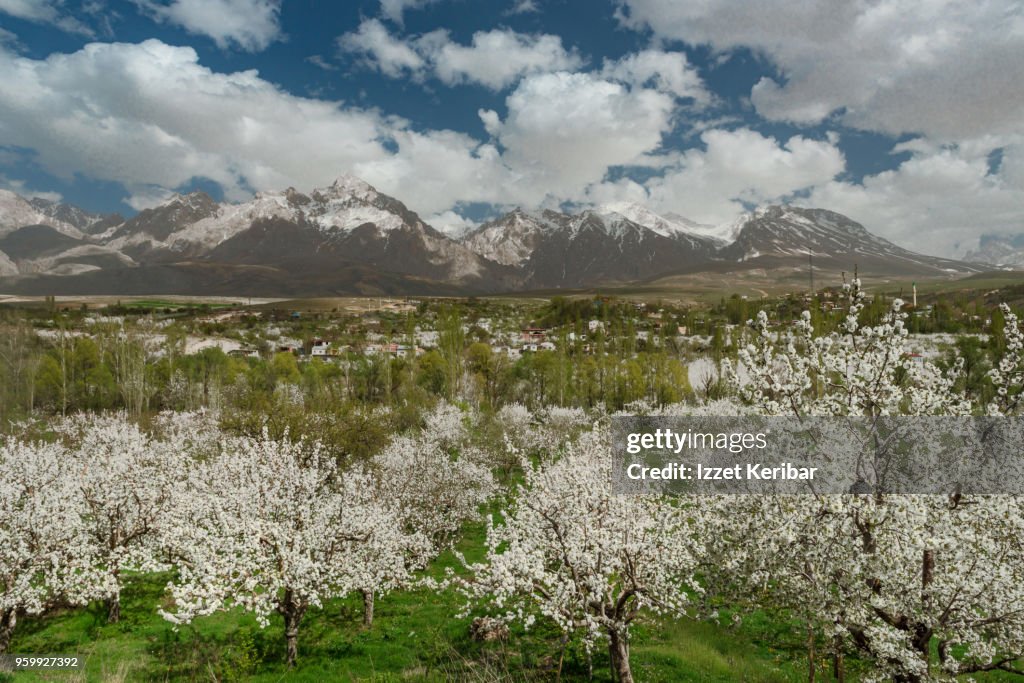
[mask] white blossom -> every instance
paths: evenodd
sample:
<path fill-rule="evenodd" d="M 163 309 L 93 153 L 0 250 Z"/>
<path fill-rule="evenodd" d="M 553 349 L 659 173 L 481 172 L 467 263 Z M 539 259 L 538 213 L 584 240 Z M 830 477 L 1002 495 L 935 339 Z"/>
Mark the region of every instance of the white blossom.
<path fill-rule="evenodd" d="M 579 635 L 589 648 L 598 638 L 607 640 L 613 667 L 622 681 L 632 681 L 629 659 L 629 629 L 641 610 L 680 615 L 688 602 L 687 589 L 700 590 L 691 573 L 700 550 L 690 514 L 663 497 L 615 494 L 611 489 L 612 459 L 606 430 L 602 428 L 582 436 L 560 460 L 527 471 L 525 484 L 510 509 L 488 525 L 486 562 L 468 565 L 471 578 L 451 578 L 471 600 L 505 621 L 517 621 L 529 628 L 539 615 L 550 619 L 567 635 Z"/>
<path fill-rule="evenodd" d="M 94 599 L 108 598 L 116 593 L 116 587 L 109 573 L 99 567 L 97 548 L 85 524 L 86 510 L 69 466 L 70 457 L 64 445 L 26 442 L 14 439 L 0 441 L 0 653 L 5 653 L 19 616 L 38 615 L 64 604 L 83 605 Z"/>
<path fill-rule="evenodd" d="M 160 612 L 175 625 L 220 610 L 239 607 L 254 614 L 262 626 L 275 611 L 284 617 L 288 663 L 295 663 L 300 622 L 307 609 L 367 586 L 384 589 L 404 577 L 411 547 L 421 546 L 427 541 L 406 531 L 394 512 L 373 498 L 374 485 L 365 474 L 337 472 L 334 458 L 327 457 L 316 443 L 271 439 L 265 434 L 260 438 L 236 438 L 224 440 L 219 455 L 195 466 L 176 503 L 171 536 L 178 560 L 179 579 L 169 585 L 175 609 Z"/>

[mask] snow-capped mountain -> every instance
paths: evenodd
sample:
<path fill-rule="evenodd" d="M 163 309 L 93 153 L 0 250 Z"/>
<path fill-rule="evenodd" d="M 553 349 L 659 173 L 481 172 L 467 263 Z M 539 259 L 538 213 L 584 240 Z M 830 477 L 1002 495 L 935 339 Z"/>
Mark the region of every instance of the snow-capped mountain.
<path fill-rule="evenodd" d="M 86 234 L 100 234 L 109 228 L 123 223 L 125 219 L 119 214 L 100 214 L 88 212 L 74 205 L 36 197 L 28 200 L 31 205 L 42 214 L 56 220 L 73 226 Z"/>
<path fill-rule="evenodd" d="M 984 235 L 980 238 L 978 248 L 969 252 L 964 256 L 965 260 L 981 262 L 1004 268 L 1017 269 L 1024 269 L 1024 234 L 1008 235 L 1009 236 Z"/>
<path fill-rule="evenodd" d="M 48 225 L 60 233 L 79 239 L 84 237 L 83 233 L 73 225 L 58 219 L 40 210 L 29 201 L 10 191 L 0 189 L 0 235 L 7 234 L 22 227 L 32 225 Z"/>
<path fill-rule="evenodd" d="M 17 275 L 19 272 L 17 265 L 4 253 L 0 251 L 0 277 L 7 277 Z"/>
<path fill-rule="evenodd" d="M 449 294 L 585 287 L 650 280 L 673 274 L 805 268 L 811 254 L 816 268 L 892 275 L 951 276 L 979 271 L 985 266 L 915 254 L 874 235 L 849 218 L 827 210 L 774 206 L 757 210 L 723 226 L 703 225 L 674 214 L 659 214 L 637 204 L 616 203 L 577 213 L 514 211 L 475 228 L 456 240 L 434 229 L 400 202 L 352 175 L 343 175 L 331 184 L 305 193 L 295 189 L 260 193 L 243 203 L 219 203 L 201 191 L 176 196 L 127 220 L 115 215 L 92 214 L 68 204 L 26 199 L 0 190 L 0 290 L 27 293 L 201 293 L 287 295 L 398 293 Z M 993 240 L 981 242 L 1000 257 L 971 254 L 977 260 L 1024 263 L 1024 242 Z"/>
<path fill-rule="evenodd" d="M 259 192 L 249 201 L 238 204 L 219 204 L 203 192 L 175 196 L 159 206 L 144 211 L 103 236 L 108 245 L 147 263 L 203 262 L 249 266 L 272 265 L 305 277 L 329 278 L 330 272 L 353 265 L 445 282 L 477 284 L 482 287 L 512 286 L 511 270 L 486 260 L 432 228 L 396 199 L 383 194 L 355 176 L 343 175 L 330 185 L 305 194 L 292 187 L 280 192 Z"/>
<path fill-rule="evenodd" d="M 96 243 L 83 231 L 109 218 L 101 215 L 91 214 L 69 205 L 36 198 L 27 200 L 12 192 L 0 190 L 0 276 L 6 277 L 27 274 L 72 275 L 110 267 L 125 267 L 135 265 L 133 260 L 115 249 Z"/>
<path fill-rule="evenodd" d="M 219 206 L 206 192 L 193 192 L 185 195 L 177 194 L 158 206 L 141 211 L 135 216 L 119 225 L 113 226 L 99 236 L 110 246 L 137 257 L 144 257 L 153 252 L 159 253 L 167 247 L 166 241 L 173 233 L 187 228 L 218 212 Z"/>
<path fill-rule="evenodd" d="M 599 282 L 629 282 L 680 270 L 713 260 L 719 244 L 711 239 L 680 230 L 667 230 L 664 220 L 657 230 L 640 224 L 617 212 L 586 211 L 573 215 L 548 210 L 531 214 L 518 209 L 496 220 L 484 224 L 463 238 L 463 244 L 487 259 L 518 268 L 527 287 L 580 287 Z"/>
<path fill-rule="evenodd" d="M 34 224 L 15 229 L 0 237 L 0 270 L 6 275 L 45 274 L 62 276 L 78 274 L 95 270 L 134 266 L 135 262 L 129 257 L 117 250 L 94 242 L 84 237 L 80 239 L 63 233 L 48 225 Z"/>
<path fill-rule="evenodd" d="M 597 209 L 598 213 L 604 216 L 618 215 L 667 237 L 677 238 L 698 237 L 712 240 L 724 246 L 735 238 L 735 232 L 732 225 L 719 226 L 697 223 L 675 213 L 658 214 L 643 205 L 631 202 L 616 202 L 602 205 Z"/>
<path fill-rule="evenodd" d="M 882 273 L 894 275 L 927 274 L 936 275 L 978 272 L 985 269 L 980 265 L 918 254 L 902 248 L 870 232 L 860 224 L 840 214 L 831 211 L 790 206 L 768 206 L 742 216 L 734 225 L 738 228 L 735 240 L 720 252 L 726 260 L 762 266 L 807 263 L 810 257 L 820 267 L 852 271 L 855 266 L 864 273 Z"/>
<path fill-rule="evenodd" d="M 485 223 L 462 237 L 462 243 L 476 253 L 495 262 L 508 266 L 521 267 L 528 261 L 536 249 L 543 243 L 545 236 L 560 229 L 560 224 L 548 218 L 561 216 L 555 212 L 531 213 L 516 209 L 497 220 Z"/>

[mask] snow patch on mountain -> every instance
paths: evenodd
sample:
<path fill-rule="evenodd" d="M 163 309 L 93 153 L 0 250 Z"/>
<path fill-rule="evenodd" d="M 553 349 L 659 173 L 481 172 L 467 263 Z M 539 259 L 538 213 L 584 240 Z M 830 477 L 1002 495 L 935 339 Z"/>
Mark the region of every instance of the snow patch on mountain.
<path fill-rule="evenodd" d="M 7 234 L 22 227 L 33 225 L 48 225 L 60 232 L 76 239 L 84 239 L 84 234 L 72 225 L 56 219 L 38 210 L 30 202 L 13 192 L 0 189 L 0 236 Z"/>
<path fill-rule="evenodd" d="M 47 271 L 47 275 L 72 276 L 89 272 L 101 270 L 99 266 L 90 264 L 74 263 L 63 263 Z"/>
<path fill-rule="evenodd" d="M 694 236 L 711 239 L 724 243 L 736 237 L 732 230 L 724 230 L 719 226 L 697 223 L 675 213 L 658 214 L 643 205 L 632 202 L 615 202 L 602 205 L 595 211 L 605 217 L 621 216 L 662 236 L 673 238 L 684 236 Z"/>
<path fill-rule="evenodd" d="M 354 175 L 346 173 L 340 176 L 327 188 L 317 191 L 324 195 L 339 198 L 343 197 L 368 203 L 372 202 L 381 196 L 373 186 Z"/>
<path fill-rule="evenodd" d="M 0 276 L 7 276 L 16 275 L 20 272 L 17 266 L 4 252 L 0 251 Z"/>
<path fill-rule="evenodd" d="M 537 244 L 540 233 L 558 229 L 557 225 L 540 215 L 516 210 L 499 219 L 485 224 L 465 237 L 463 243 L 474 252 L 499 264 L 517 267 L 522 266 L 530 257 Z"/>
<path fill-rule="evenodd" d="M 82 270 L 71 272 L 65 267 L 72 265 L 89 265 L 89 270 L 98 268 L 91 264 L 76 264 L 75 260 L 80 258 L 107 257 L 122 267 L 130 267 L 138 265 L 133 259 L 117 250 L 104 246 L 92 244 L 86 244 L 67 249 L 54 255 L 23 261 L 21 265 L 21 272 L 36 272 L 54 274 L 76 274 Z"/>
<path fill-rule="evenodd" d="M 977 248 L 970 251 L 964 256 L 964 260 L 986 263 L 1006 268 L 1020 269 L 1024 267 L 1024 233 L 1015 235 L 983 235 L 980 239 Z"/>
<path fill-rule="evenodd" d="M 211 249 L 250 227 L 257 220 L 274 218 L 295 219 L 298 212 L 288 201 L 284 193 L 259 193 L 248 203 L 222 205 L 215 214 L 199 221 L 171 234 L 166 241 L 166 246 L 175 251 L 183 251 L 188 248 L 197 246 L 206 249 Z"/>
<path fill-rule="evenodd" d="M 221 205 L 215 214 L 173 233 L 166 241 L 166 246 L 175 251 L 198 248 L 204 250 L 211 249 L 251 227 L 255 221 L 270 219 L 280 219 L 292 222 L 307 222 L 326 232 L 340 231 L 347 232 L 366 224 L 373 224 L 383 233 L 405 226 L 404 218 L 376 204 L 384 198 L 372 186 L 351 175 L 340 176 L 330 187 L 314 189 L 308 196 L 291 189 L 283 192 L 259 192 L 247 203 Z"/>

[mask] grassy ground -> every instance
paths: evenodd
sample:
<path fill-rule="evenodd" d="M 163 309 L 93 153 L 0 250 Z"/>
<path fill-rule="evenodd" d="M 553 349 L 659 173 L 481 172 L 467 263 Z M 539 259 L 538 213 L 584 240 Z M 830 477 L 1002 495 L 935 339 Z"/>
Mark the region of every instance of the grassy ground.
<path fill-rule="evenodd" d="M 85 673 L 64 672 L 0 674 L 0 681 L 70 680 L 75 681 L 438 681 L 450 680 L 487 681 L 553 680 L 561 657 L 563 680 L 586 680 L 586 658 L 580 646 L 570 645 L 562 656 L 557 632 L 543 626 L 528 633 L 514 630 L 509 642 L 480 644 L 468 636 L 469 619 L 454 618 L 463 603 L 453 592 L 437 593 L 425 590 L 401 591 L 377 599 L 375 624 L 369 629 L 361 628 L 361 602 L 354 598 L 332 602 L 308 613 L 301 628 L 299 665 L 291 672 L 284 667 L 283 626 L 277 618 L 263 631 L 250 616 L 237 612 L 217 614 L 176 631 L 155 612 L 165 600 L 164 586 L 170 575 L 131 579 L 125 592 L 122 623 L 105 624 L 105 612 L 99 607 L 69 611 L 20 624 L 10 651 L 14 653 L 77 654 L 87 659 Z M 800 681 L 806 678 L 800 643 L 786 644 L 787 625 L 755 617 L 736 632 L 694 620 L 644 621 L 636 628 L 631 656 L 638 681 Z M 482 528 L 471 528 L 459 548 L 473 561 L 482 553 Z M 609 680 L 606 653 L 596 652 L 593 661 L 595 680 Z M 450 552 L 431 565 L 430 574 L 438 577 L 457 562 Z M 784 650 L 774 650 L 764 643 L 778 641 L 781 633 Z"/>
<path fill-rule="evenodd" d="M 124 598 L 122 623 L 107 625 L 102 608 L 79 609 L 20 624 L 9 652 L 23 654 L 76 654 L 86 658 L 85 672 L 38 672 L 0 673 L 0 682 L 57 681 L 248 681 L 269 682 L 372 681 L 457 681 L 484 682 L 553 681 L 561 658 L 561 681 L 588 680 L 586 656 L 578 644 L 560 649 L 558 633 L 544 625 L 528 633 L 515 629 L 507 642 L 482 644 L 468 638 L 469 619 L 455 618 L 463 603 L 453 592 L 437 593 L 426 590 L 399 591 L 377 599 L 375 624 L 369 630 L 361 627 L 361 602 L 355 598 L 330 602 L 323 610 L 309 611 L 300 631 L 299 663 L 293 671 L 284 666 L 283 626 L 277 617 L 267 629 L 260 629 L 252 617 L 239 612 L 217 614 L 176 631 L 155 612 L 166 601 L 164 586 L 170 575 L 130 579 Z M 636 680 L 647 682 L 703 681 L 795 682 L 808 680 L 802 625 L 772 614 L 754 613 L 734 629 L 694 620 L 641 620 L 634 628 L 631 657 Z M 459 549 L 472 561 L 481 559 L 483 527 L 470 528 Z M 594 681 L 611 680 L 606 653 L 597 651 L 593 658 Z M 430 567 L 429 574 L 441 577 L 447 567 L 458 567 L 454 556 L 447 552 Z M 817 662 L 818 681 L 829 681 L 829 662 L 822 658 Z M 846 660 L 847 680 L 857 681 L 858 661 Z M 1010 680 L 999 675 L 978 680 Z"/>

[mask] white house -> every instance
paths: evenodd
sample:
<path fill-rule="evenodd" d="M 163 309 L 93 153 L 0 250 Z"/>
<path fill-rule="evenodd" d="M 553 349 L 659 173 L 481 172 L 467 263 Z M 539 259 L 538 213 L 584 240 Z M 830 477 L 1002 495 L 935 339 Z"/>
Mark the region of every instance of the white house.
<path fill-rule="evenodd" d="M 311 348 L 311 356 L 316 357 L 325 357 L 331 355 L 331 343 L 324 340 L 313 340 Z"/>

